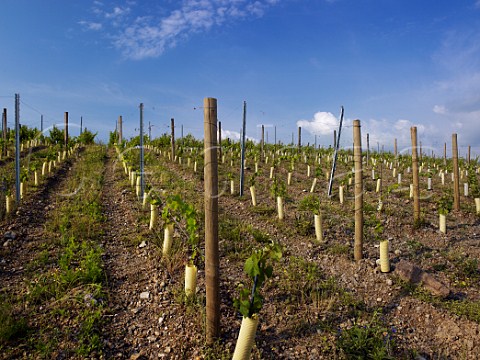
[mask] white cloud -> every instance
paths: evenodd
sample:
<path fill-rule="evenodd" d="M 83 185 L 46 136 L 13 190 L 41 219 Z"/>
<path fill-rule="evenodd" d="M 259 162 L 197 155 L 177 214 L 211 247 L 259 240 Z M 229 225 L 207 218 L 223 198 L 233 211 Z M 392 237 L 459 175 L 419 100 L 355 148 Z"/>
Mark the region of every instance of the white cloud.
<path fill-rule="evenodd" d="M 130 9 L 128 7 L 124 8 L 116 6 L 115 6 L 111 12 L 109 12 L 105 13 L 105 17 L 108 19 L 116 18 L 121 17 L 129 13 L 130 11 Z"/>
<path fill-rule="evenodd" d="M 439 145 L 438 136 L 443 133 L 433 126 L 420 123 L 416 123 L 410 120 L 404 119 L 399 119 L 394 121 L 385 119 L 378 120 L 376 119 L 362 120 L 362 137 L 365 138 L 368 132 L 370 140 L 370 148 L 376 150 L 378 146 L 386 151 L 392 151 L 394 144 L 396 138 L 399 153 L 407 153 L 411 151 L 411 127 L 417 127 L 417 141 L 423 143 L 423 150 L 434 150 L 438 155 L 440 150 Z M 361 147 L 366 148 L 366 143 L 364 142 Z"/>
<path fill-rule="evenodd" d="M 97 22 L 79 21 L 78 24 L 79 24 L 86 30 L 88 30 L 97 31 L 102 29 L 102 24 Z"/>
<path fill-rule="evenodd" d="M 235 141 L 239 141 L 241 136 L 240 132 L 228 130 L 226 130 L 222 128 L 221 132 L 222 134 L 222 139 L 226 139 L 228 138 Z M 257 142 L 257 139 L 247 136 L 246 135 L 246 139 L 249 140 L 256 142 Z"/>
<path fill-rule="evenodd" d="M 262 3 L 259 1 L 255 1 L 255 2 L 248 5 L 246 10 L 256 16 L 260 17 L 264 15 L 264 11 L 266 6 L 269 6 L 266 4 Z"/>
<path fill-rule="evenodd" d="M 323 135 L 332 134 L 334 130 L 338 129 L 339 122 L 333 114 L 329 112 L 316 112 L 312 120 L 301 120 L 297 121 L 297 126 L 301 127 L 306 130 L 312 134 L 317 135 Z"/>
<path fill-rule="evenodd" d="M 418 142 L 422 142 L 425 151 L 430 150 L 434 150 L 438 155 L 443 149 L 443 143 L 449 140 L 452 133 L 457 129 L 467 129 L 466 125 L 467 121 L 448 121 L 444 115 L 436 122 L 423 122 L 407 119 L 361 119 L 362 148 L 367 149 L 366 138 L 368 133 L 371 149 L 377 150 L 377 144 L 380 148 L 384 147 L 385 151 L 392 151 L 395 139 L 397 139 L 398 151 L 407 152 L 411 150 L 411 127 L 417 127 Z M 313 135 L 323 136 L 329 144 L 335 129 L 338 133 L 339 120 L 332 113 L 326 112 L 316 112 L 312 120 L 303 120 L 297 121 L 296 125 L 301 127 Z M 352 144 L 352 119 L 344 119 L 341 135 L 341 147 L 349 148 Z M 474 129 L 470 128 L 470 132 Z"/>
<path fill-rule="evenodd" d="M 241 20 L 251 17 L 262 17 L 268 8 L 277 4 L 280 0 L 258 0 L 254 1 L 238 0 L 185 0 L 175 9 L 171 10 L 165 15 L 155 15 L 150 12 L 132 17 L 134 2 L 127 2 L 125 6 L 115 6 L 109 10 L 104 10 L 104 4 L 94 0 L 93 13 L 104 22 L 103 28 L 110 27 L 108 36 L 113 40 L 113 45 L 127 58 L 139 60 L 150 57 L 158 57 L 167 49 L 175 47 L 179 41 L 187 39 L 194 33 L 207 32 L 213 28 L 229 21 Z M 81 26 L 88 25 L 85 20 Z"/>
<path fill-rule="evenodd" d="M 410 129 L 413 125 L 409 120 L 401 119 L 397 121 L 396 121 L 393 127 L 397 131 L 405 131 Z M 392 125 L 387 123 L 384 119 L 382 122 L 385 127 L 388 127 Z"/>
<path fill-rule="evenodd" d="M 226 130 L 222 129 L 222 139 L 226 139 L 229 138 L 233 140 L 239 140 L 240 138 L 240 133 L 235 131 Z"/>
<path fill-rule="evenodd" d="M 397 139 L 398 151 L 409 151 L 411 143 L 411 127 L 416 126 L 419 139 L 422 140 L 426 134 L 431 135 L 436 134 L 433 128 L 421 124 L 417 124 L 409 120 L 405 119 L 392 120 L 384 119 L 369 119 L 360 121 L 362 140 L 362 148 L 366 150 L 367 146 L 366 138 L 368 133 L 370 146 L 370 150 L 377 150 L 377 145 L 381 150 L 383 146 L 386 151 L 392 151 L 395 139 Z M 346 119 L 343 123 L 341 139 L 341 147 L 348 148 L 352 146 L 353 138 L 353 128 L 351 119 Z M 338 131 L 338 125 L 327 134 L 332 134 L 334 129 Z"/>
<path fill-rule="evenodd" d="M 433 108 L 433 112 L 437 114 L 441 114 L 442 115 L 447 113 L 447 108 L 443 105 L 435 105 Z"/>

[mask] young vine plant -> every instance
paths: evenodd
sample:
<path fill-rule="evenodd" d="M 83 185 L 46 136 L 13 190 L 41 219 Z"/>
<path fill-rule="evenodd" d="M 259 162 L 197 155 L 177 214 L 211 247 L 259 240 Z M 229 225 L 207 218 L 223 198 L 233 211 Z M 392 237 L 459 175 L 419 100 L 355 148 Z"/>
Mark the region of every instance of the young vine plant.
<path fill-rule="evenodd" d="M 259 250 L 255 250 L 251 256 L 246 261 L 244 267 L 244 272 L 248 275 L 251 288 L 247 287 L 242 287 L 240 290 L 239 297 L 234 300 L 234 307 L 241 313 L 243 317 L 251 317 L 259 313 L 263 305 L 263 297 L 260 292 L 260 289 L 265 282 L 266 279 L 272 277 L 273 273 L 273 267 L 272 263 L 281 259 L 282 255 L 282 249 L 280 245 L 273 242 L 272 244 Z"/>
<path fill-rule="evenodd" d="M 196 259 L 199 254 L 199 247 L 198 224 L 196 211 L 193 205 L 187 203 L 178 195 L 173 195 L 168 197 L 162 211 L 162 218 L 166 224 L 171 224 L 175 222 L 180 222 L 183 218 L 185 221 L 185 229 L 187 236 L 187 242 L 190 248 L 189 264 L 194 264 Z"/>

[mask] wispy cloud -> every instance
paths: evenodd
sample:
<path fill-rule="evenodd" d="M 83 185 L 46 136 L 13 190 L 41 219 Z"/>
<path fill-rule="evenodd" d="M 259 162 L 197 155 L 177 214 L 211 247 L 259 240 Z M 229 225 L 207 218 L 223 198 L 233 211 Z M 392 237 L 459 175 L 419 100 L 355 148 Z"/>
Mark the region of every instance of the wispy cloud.
<path fill-rule="evenodd" d="M 448 112 L 447 108 L 443 105 L 434 105 L 433 109 L 432 109 L 434 113 L 439 114 L 446 114 Z"/>
<path fill-rule="evenodd" d="M 78 24 L 82 26 L 85 30 L 97 31 L 102 29 L 102 24 L 97 22 L 81 21 L 79 21 Z"/>
<path fill-rule="evenodd" d="M 134 1 L 128 1 L 121 5 L 117 4 L 108 8 L 102 1 L 94 0 L 91 13 L 96 17 L 95 21 L 82 20 L 78 23 L 86 30 L 104 30 L 114 45 L 122 54 L 125 58 L 139 60 L 146 58 L 159 57 L 168 49 L 175 47 L 180 41 L 184 41 L 196 33 L 207 32 L 223 24 L 234 21 L 243 20 L 253 17 L 262 17 L 269 8 L 279 3 L 279 0 L 184 0 L 174 9 L 162 9 L 155 12 L 142 9 Z"/>
<path fill-rule="evenodd" d="M 107 12 L 104 14 L 106 19 L 113 19 L 125 16 L 126 15 L 130 12 L 130 8 L 126 7 L 121 7 L 115 6 L 111 12 Z"/>
<path fill-rule="evenodd" d="M 390 120 L 386 119 L 368 119 L 362 122 L 362 134 L 369 134 L 371 146 L 376 147 L 377 143 L 381 146 L 385 146 L 386 149 L 392 149 L 395 139 L 397 140 L 400 152 L 409 151 L 411 143 L 411 134 L 410 130 L 413 126 L 417 127 L 418 136 L 421 142 L 426 133 L 428 133 L 429 142 L 431 137 L 436 135 L 436 133 L 432 127 L 426 124 L 416 123 L 407 119 Z M 432 144 L 428 144 L 429 147 Z"/>
<path fill-rule="evenodd" d="M 460 142 L 475 144 L 480 136 L 479 118 L 480 110 L 480 39 L 479 32 L 480 28 L 478 26 L 468 29 L 457 29 L 447 32 L 440 47 L 433 57 L 434 62 L 443 72 L 442 78 L 435 83 L 430 90 L 436 104 L 432 110 L 439 118 L 437 124 L 446 132 L 458 132 Z M 480 6 L 480 0 L 475 3 Z"/>

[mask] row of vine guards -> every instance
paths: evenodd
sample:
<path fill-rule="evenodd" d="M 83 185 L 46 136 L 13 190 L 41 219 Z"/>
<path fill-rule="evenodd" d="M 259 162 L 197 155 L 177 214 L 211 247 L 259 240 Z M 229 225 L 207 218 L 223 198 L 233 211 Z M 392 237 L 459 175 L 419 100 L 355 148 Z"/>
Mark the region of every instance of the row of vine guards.
<path fill-rule="evenodd" d="M 204 98 L 204 199 L 205 221 L 205 272 L 206 294 L 206 343 L 211 346 L 220 336 L 220 274 L 218 232 L 218 162 L 222 158 L 220 150 L 221 140 L 221 125 L 217 118 L 217 98 Z M 355 223 L 354 258 L 357 262 L 363 258 L 363 251 L 364 225 L 363 212 L 364 208 L 363 199 L 364 186 L 363 181 L 363 163 L 360 120 L 353 120 L 353 145 L 355 206 L 354 207 Z M 417 141 L 417 127 L 411 127 L 412 159 L 412 173 L 411 196 L 413 200 L 413 221 L 417 226 L 421 220 L 419 176 L 421 170 L 419 166 L 419 157 Z M 452 140 L 453 173 L 455 204 L 454 209 L 459 209 L 459 177 L 457 135 L 453 133 Z M 240 197 L 243 192 L 243 174 L 245 163 L 246 105 L 244 101 L 243 112 L 243 121 L 241 141 L 240 186 Z M 332 168 L 329 178 L 329 198 L 331 191 L 340 139 L 341 129 L 344 111 L 342 106 L 338 134 L 334 139 L 335 145 Z M 383 272 L 391 271 L 388 260 L 388 241 L 380 241 L 380 257 Z M 141 143 L 140 176 L 143 176 L 143 104 L 140 104 L 140 139 Z M 317 240 L 322 242 L 321 219 L 321 213 L 315 215 L 315 231 Z M 174 121 L 172 117 L 171 122 L 171 161 L 176 161 L 175 150 Z M 394 138 L 394 157 L 398 159 L 397 139 Z M 298 153 L 301 148 L 301 127 L 298 131 Z M 368 167 L 369 147 L 369 133 L 367 139 L 366 153 Z M 121 140 L 121 116 L 117 127 L 120 132 L 119 136 Z M 262 124 L 262 149 L 264 142 L 264 128 Z M 280 214 L 280 209 L 284 207 L 279 205 L 279 219 L 284 218 Z M 378 180 L 376 190 L 382 185 Z M 140 198 L 144 197 L 143 187 Z M 252 193 L 253 206 L 255 206 L 254 197 Z M 308 167 L 308 176 L 310 176 L 310 167 Z M 274 169 L 272 166 L 270 178 Z M 422 153 L 420 142 L 420 154 Z"/>

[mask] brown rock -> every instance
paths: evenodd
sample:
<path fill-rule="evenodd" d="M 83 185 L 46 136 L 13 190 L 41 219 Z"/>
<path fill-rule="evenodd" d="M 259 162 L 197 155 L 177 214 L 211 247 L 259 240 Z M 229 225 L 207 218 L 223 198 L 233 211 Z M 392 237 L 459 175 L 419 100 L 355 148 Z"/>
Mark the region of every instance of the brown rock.
<path fill-rule="evenodd" d="M 442 296 L 444 297 L 449 295 L 450 291 L 447 286 L 442 283 L 433 277 L 433 275 L 427 273 L 417 266 L 405 260 L 401 260 L 395 267 L 395 272 L 405 281 L 410 282 L 416 284 L 421 283 L 424 287 L 435 295 Z"/>

